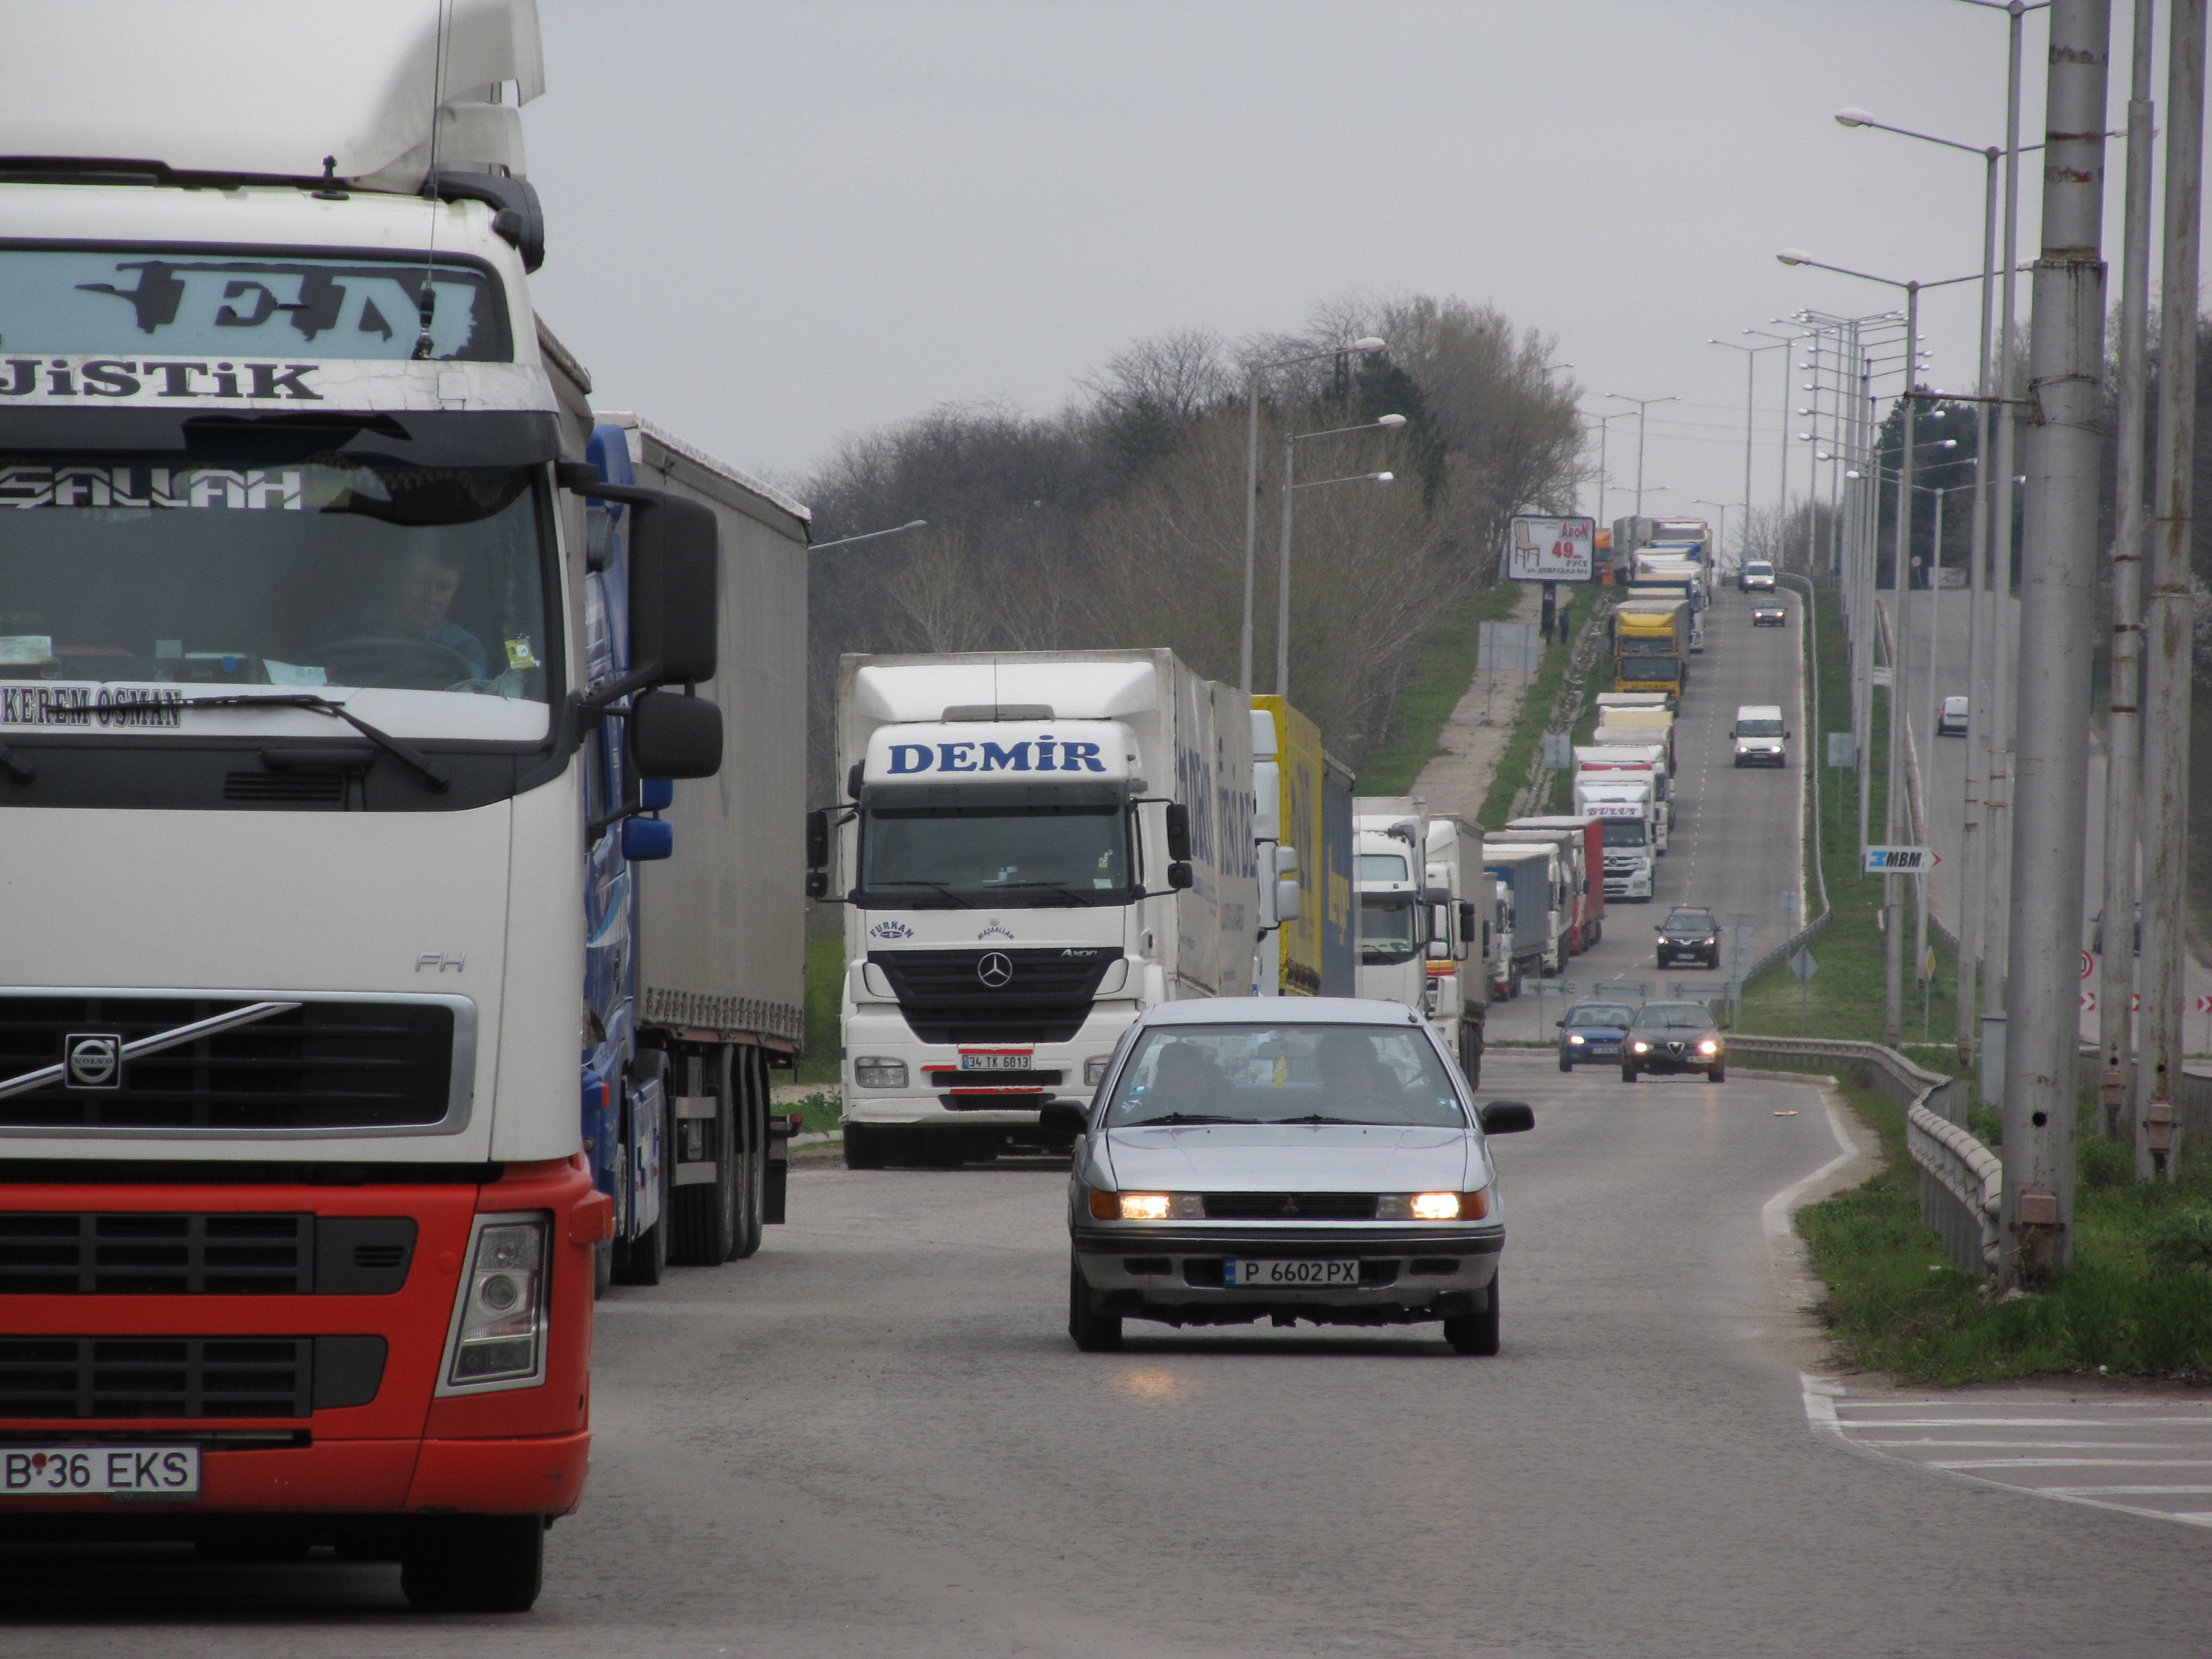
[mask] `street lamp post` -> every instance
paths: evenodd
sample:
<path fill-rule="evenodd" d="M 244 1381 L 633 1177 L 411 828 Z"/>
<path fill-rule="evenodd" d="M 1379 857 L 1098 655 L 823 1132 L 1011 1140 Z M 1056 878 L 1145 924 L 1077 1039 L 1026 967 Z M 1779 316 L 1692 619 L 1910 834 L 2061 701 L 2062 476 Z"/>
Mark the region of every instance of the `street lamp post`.
<path fill-rule="evenodd" d="M 1817 261 L 1800 250 L 1788 249 L 1776 256 L 1784 265 L 1808 266 L 1904 289 L 1906 295 L 1905 383 L 1901 397 L 1902 451 L 1893 579 L 1897 598 L 1893 629 L 1884 835 L 1893 845 L 1897 831 L 1903 743 L 1900 712 L 1908 709 L 1906 665 L 1903 650 L 1909 596 L 1912 495 L 1909 486 L 1913 479 L 1916 421 L 1914 371 L 1917 360 L 1917 307 L 1922 290 L 1978 279 L 1980 274 L 1928 283 L 1887 278 Z M 1902 1040 L 1902 890 L 1898 875 L 1884 872 L 1885 980 L 1885 1042 L 1893 1045 Z"/>
<path fill-rule="evenodd" d="M 1319 480 L 1301 485 L 1294 482 L 1295 444 L 1307 440 L 1369 430 L 1397 428 L 1406 425 L 1406 416 L 1393 412 L 1368 422 L 1307 433 L 1285 434 L 1283 448 L 1283 491 L 1280 512 L 1277 657 L 1277 696 L 1289 698 L 1289 639 L 1291 618 L 1291 576 L 1292 504 L 1296 489 L 1341 483 L 1370 481 L 1388 485 L 1395 476 L 1387 471 Z"/>
<path fill-rule="evenodd" d="M 1743 353 L 1747 369 L 1747 386 L 1742 541 L 1744 544 L 1740 552 L 1740 560 L 1749 558 L 1749 520 L 1753 486 L 1754 398 L 1756 355 L 1779 348 L 1787 350 L 1788 342 L 1780 342 L 1761 346 L 1747 346 L 1714 337 L 1706 343 Z M 1786 402 L 1787 388 L 1788 359 L 1784 356 L 1784 394 Z"/>
<path fill-rule="evenodd" d="M 1644 471 L 1645 422 L 1645 412 L 1650 404 L 1680 400 L 1674 393 L 1658 398 L 1639 398 L 1615 393 L 1607 393 L 1607 398 L 1636 404 L 1638 420 L 1638 477 L 1636 515 L 1642 518 L 1644 493 Z"/>
<path fill-rule="evenodd" d="M 1258 467 L 1259 398 L 1261 376 L 1269 371 L 1340 356 L 1339 350 L 1332 349 L 1252 364 L 1248 370 L 1248 432 L 1242 621 L 1240 633 L 1240 689 L 1249 696 L 1252 691 L 1253 676 L 1256 514 L 1259 489 Z M 1385 349 L 1386 343 L 1379 337 L 1368 335 L 1352 342 L 1346 351 L 1368 354 Z"/>
<path fill-rule="evenodd" d="M 1692 504 L 1713 506 L 1720 514 L 1715 537 L 1716 556 L 1714 562 L 1715 574 L 1717 574 L 1718 550 L 1725 546 L 1725 515 L 1729 504 L 1708 498 L 1696 498 Z M 1746 502 L 1746 515 L 1747 520 L 1748 506 Z"/>

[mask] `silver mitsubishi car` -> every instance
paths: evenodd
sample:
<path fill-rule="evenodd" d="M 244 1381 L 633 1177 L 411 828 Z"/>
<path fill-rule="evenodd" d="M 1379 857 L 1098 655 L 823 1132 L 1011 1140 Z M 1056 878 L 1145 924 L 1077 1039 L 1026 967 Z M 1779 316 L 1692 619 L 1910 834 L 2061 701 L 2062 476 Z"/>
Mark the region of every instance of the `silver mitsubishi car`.
<path fill-rule="evenodd" d="M 1067 1102 L 1047 1109 L 1078 1132 L 1070 1194 L 1070 1336 L 1086 1352 L 1117 1349 L 1127 1317 L 1182 1326 L 1271 1322 L 1380 1326 L 1442 1321 L 1443 1337 L 1459 1354 L 1496 1354 L 1499 1345 L 1498 1269 L 1504 1224 L 1486 1135 L 1534 1127 L 1530 1106 L 1501 1100 L 1478 1109 L 1464 1079 L 1427 1022 L 1400 1003 L 1333 999 L 1219 999 L 1173 1002 L 1148 1010 L 1126 1034 L 1088 1110 Z"/>

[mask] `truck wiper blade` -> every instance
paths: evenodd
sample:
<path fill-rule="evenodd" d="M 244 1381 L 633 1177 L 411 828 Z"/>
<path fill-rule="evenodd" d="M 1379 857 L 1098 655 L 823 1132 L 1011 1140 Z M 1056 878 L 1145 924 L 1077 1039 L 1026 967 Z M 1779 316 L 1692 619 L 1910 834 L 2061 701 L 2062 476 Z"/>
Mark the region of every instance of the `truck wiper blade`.
<path fill-rule="evenodd" d="M 1003 884 L 1006 888 L 1029 888 L 1045 889 L 1065 896 L 1076 905 L 1087 908 L 1096 904 L 1097 896 L 1068 887 L 1060 883 L 1048 881 L 1020 881 Z"/>
<path fill-rule="evenodd" d="M 961 908 L 976 908 L 974 901 L 963 897 L 945 884 L 927 879 L 904 879 L 876 882 L 873 886 L 882 888 L 907 887 L 923 887 L 931 889 L 945 896 Z"/>
<path fill-rule="evenodd" d="M 444 793 L 451 785 L 451 775 L 446 769 L 426 754 L 351 713 L 342 702 L 312 693 L 284 693 L 274 695 L 238 695 L 185 699 L 185 707 L 283 707 L 307 708 L 343 720 L 377 746 L 422 775 L 434 793 Z"/>

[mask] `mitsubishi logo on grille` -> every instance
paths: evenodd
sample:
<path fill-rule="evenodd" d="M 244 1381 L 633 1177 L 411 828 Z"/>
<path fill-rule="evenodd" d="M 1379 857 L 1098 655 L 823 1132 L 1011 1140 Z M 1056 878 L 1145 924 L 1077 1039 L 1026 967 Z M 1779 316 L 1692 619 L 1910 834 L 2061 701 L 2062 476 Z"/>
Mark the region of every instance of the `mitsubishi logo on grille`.
<path fill-rule="evenodd" d="M 1013 975 L 1013 964 L 1010 957 L 1002 951 L 992 951 L 983 955 L 977 963 L 976 975 L 983 985 L 989 988 L 1002 988 L 1009 983 Z"/>
<path fill-rule="evenodd" d="M 64 1060 L 66 1086 L 72 1089 L 88 1090 L 117 1089 L 121 1085 L 120 1058 L 123 1043 L 120 1035 L 109 1033 L 68 1033 L 64 1038 Z"/>

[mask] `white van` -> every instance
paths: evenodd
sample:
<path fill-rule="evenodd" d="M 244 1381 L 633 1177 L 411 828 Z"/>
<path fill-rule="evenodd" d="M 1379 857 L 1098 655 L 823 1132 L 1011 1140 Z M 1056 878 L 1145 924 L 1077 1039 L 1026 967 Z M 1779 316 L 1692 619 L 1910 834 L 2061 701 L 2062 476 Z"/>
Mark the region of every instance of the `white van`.
<path fill-rule="evenodd" d="M 1757 763 L 1786 768 L 1788 732 L 1781 707 L 1774 705 L 1740 705 L 1731 732 L 1735 744 L 1734 764 L 1739 768 Z"/>
<path fill-rule="evenodd" d="M 1738 578 L 1740 592 L 1773 592 L 1776 587 L 1775 568 L 1771 562 L 1764 560 L 1746 560 L 1739 568 Z"/>

